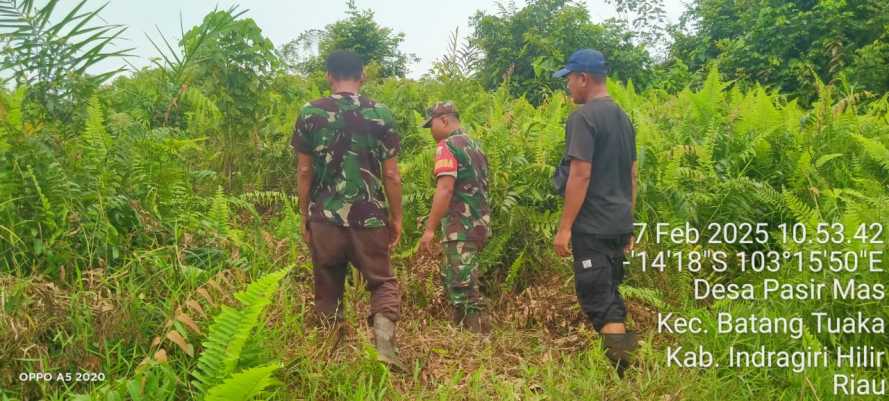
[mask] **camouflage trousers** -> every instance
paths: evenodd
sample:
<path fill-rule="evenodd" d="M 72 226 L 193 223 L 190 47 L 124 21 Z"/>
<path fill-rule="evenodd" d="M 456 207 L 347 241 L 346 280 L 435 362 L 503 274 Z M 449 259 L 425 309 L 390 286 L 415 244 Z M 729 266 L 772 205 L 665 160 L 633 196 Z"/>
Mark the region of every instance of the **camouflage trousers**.
<path fill-rule="evenodd" d="M 465 312 L 477 311 L 481 309 L 481 297 L 478 278 L 479 252 L 478 246 L 473 241 L 448 241 L 442 243 L 444 258 L 441 268 L 441 276 L 446 294 L 450 303 L 456 308 L 463 308 Z"/>

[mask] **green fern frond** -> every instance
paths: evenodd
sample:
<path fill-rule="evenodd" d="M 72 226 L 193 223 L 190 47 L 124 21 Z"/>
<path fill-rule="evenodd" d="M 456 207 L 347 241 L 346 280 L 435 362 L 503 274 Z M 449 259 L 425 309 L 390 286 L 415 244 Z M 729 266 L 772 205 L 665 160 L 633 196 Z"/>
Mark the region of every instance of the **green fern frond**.
<path fill-rule="evenodd" d="M 229 220 L 230 210 L 228 204 L 228 200 L 221 186 L 219 186 L 212 200 L 210 210 L 208 214 L 210 221 L 214 226 L 217 229 L 223 234 L 229 232 Z"/>
<path fill-rule="evenodd" d="M 812 227 L 816 225 L 819 220 L 819 213 L 814 209 L 810 207 L 804 202 L 792 193 L 785 191 L 783 193 L 784 203 L 798 221 Z"/>
<path fill-rule="evenodd" d="M 6 116 L 6 120 L 14 130 L 22 131 L 24 128 L 24 114 L 23 116 L 24 103 L 27 96 L 27 86 L 21 84 L 15 91 L 9 100 L 8 108 Z"/>
<path fill-rule="evenodd" d="M 95 174 L 104 168 L 111 143 L 111 138 L 105 129 L 103 113 L 101 104 L 97 96 L 90 99 L 87 111 L 87 117 L 85 129 L 81 137 L 84 156 L 83 162 L 88 172 Z"/>
<path fill-rule="evenodd" d="M 279 191 L 255 191 L 253 192 L 243 193 L 240 197 L 241 200 L 252 202 L 265 207 L 271 207 L 275 205 L 284 205 L 292 207 L 298 207 L 298 199 L 296 196 L 287 194 Z"/>
<path fill-rule="evenodd" d="M 57 222 L 55 218 L 55 209 L 49 199 L 45 194 L 31 165 L 27 165 L 27 173 L 34 188 L 40 203 L 41 209 L 44 215 L 43 223 L 50 227 L 55 227 Z"/>
<path fill-rule="evenodd" d="M 240 309 L 223 306 L 222 311 L 214 320 L 209 329 L 208 337 L 202 344 L 204 349 L 197 363 L 197 368 L 192 374 L 197 379 L 196 386 L 200 389 L 208 389 L 221 383 L 235 371 L 246 343 L 252 332 L 258 324 L 259 319 L 266 307 L 270 302 L 280 283 L 287 273 L 289 269 L 283 269 L 265 276 L 250 284 L 246 289 L 235 294 L 235 298 L 242 304 Z"/>
<path fill-rule="evenodd" d="M 493 236 L 489 243 L 486 245 L 481 254 L 479 266 L 480 266 L 480 273 L 483 273 L 494 264 L 500 260 L 509 241 L 515 235 L 515 230 L 511 227 L 497 230 L 497 235 Z"/>
<path fill-rule="evenodd" d="M 523 250 L 513 262 L 510 266 L 508 274 L 505 283 L 508 288 L 514 287 L 516 283 L 520 273 L 524 266 L 525 256 L 525 250 Z"/>
<path fill-rule="evenodd" d="M 272 375 L 280 366 L 279 362 L 247 369 L 236 374 L 209 389 L 206 394 L 205 401 L 245 401 L 252 400 L 259 395 L 267 388 L 276 382 Z"/>
<path fill-rule="evenodd" d="M 783 206 L 784 202 L 783 193 L 775 189 L 770 185 L 766 183 L 759 182 L 755 182 L 752 186 L 758 197 L 760 199 L 766 203 L 773 206 Z"/>
<path fill-rule="evenodd" d="M 876 140 L 859 135 L 853 135 L 852 137 L 861 145 L 867 155 L 875 161 L 889 174 L 889 150 L 883 144 Z"/>
<path fill-rule="evenodd" d="M 711 121 L 722 116 L 718 109 L 724 102 L 723 90 L 729 85 L 721 81 L 719 71 L 714 65 L 709 72 L 701 90 L 691 95 L 690 98 L 694 107 L 692 109 L 695 113 L 698 121 Z"/>
<path fill-rule="evenodd" d="M 198 90 L 192 87 L 187 90 L 183 95 L 183 102 L 189 110 L 185 113 L 188 130 L 193 134 L 203 134 L 217 129 L 222 121 L 222 114 L 217 106 L 213 101 Z"/>
<path fill-rule="evenodd" d="M 644 288 L 634 287 L 627 285 L 622 285 L 620 288 L 620 293 L 627 299 L 633 299 L 647 304 L 658 309 L 663 310 L 667 309 L 667 304 L 663 301 L 661 293 L 657 289 L 651 288 Z"/>

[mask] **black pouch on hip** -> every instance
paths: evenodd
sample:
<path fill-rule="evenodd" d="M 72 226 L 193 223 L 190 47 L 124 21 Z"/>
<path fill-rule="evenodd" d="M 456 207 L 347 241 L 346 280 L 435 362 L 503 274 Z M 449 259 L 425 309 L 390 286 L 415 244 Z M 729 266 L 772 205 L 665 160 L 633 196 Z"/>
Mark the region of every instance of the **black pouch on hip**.
<path fill-rule="evenodd" d="M 564 197 L 568 178 L 570 169 L 570 159 L 567 157 L 563 157 L 554 172 L 552 179 L 552 184 L 555 190 L 559 195 Z"/>

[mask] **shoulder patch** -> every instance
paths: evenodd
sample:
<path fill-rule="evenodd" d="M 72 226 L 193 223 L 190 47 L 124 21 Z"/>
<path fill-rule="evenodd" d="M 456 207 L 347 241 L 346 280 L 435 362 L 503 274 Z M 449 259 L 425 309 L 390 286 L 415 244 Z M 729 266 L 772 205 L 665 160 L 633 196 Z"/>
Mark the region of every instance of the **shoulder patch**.
<path fill-rule="evenodd" d="M 434 176 L 447 175 L 452 175 L 456 176 L 458 169 L 458 161 L 444 140 L 437 145 L 434 169 Z"/>

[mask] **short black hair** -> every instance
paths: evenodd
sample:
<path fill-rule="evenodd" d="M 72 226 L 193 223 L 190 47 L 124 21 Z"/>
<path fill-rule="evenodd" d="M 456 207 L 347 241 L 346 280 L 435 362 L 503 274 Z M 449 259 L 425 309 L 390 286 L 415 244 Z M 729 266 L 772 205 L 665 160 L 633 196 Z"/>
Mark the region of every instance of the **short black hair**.
<path fill-rule="evenodd" d="M 599 84 L 603 84 L 605 83 L 607 78 L 607 74 L 596 73 L 592 72 L 584 71 L 576 71 L 578 72 L 573 72 L 571 73 L 581 74 L 585 74 L 589 76 L 591 80 Z"/>
<path fill-rule="evenodd" d="M 361 80 L 363 71 L 363 63 L 360 57 L 354 52 L 346 50 L 335 50 L 329 54 L 326 60 L 326 68 L 328 73 L 336 80 Z"/>

